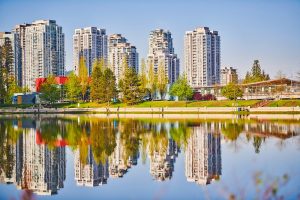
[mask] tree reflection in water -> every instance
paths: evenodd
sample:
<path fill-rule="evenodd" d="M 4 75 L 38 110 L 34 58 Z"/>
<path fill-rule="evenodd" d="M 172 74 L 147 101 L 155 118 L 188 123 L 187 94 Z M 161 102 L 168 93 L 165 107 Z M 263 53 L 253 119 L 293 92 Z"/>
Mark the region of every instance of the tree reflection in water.
<path fill-rule="evenodd" d="M 62 117 L 39 116 L 34 119 L 24 118 L 11 118 L 0 119 L 0 177 L 0 182 L 5 183 L 15 183 L 18 188 L 30 190 L 35 193 L 56 194 L 59 189 L 64 187 L 66 165 L 65 146 L 69 147 L 74 153 L 74 171 L 77 185 L 94 187 L 99 185 L 106 184 L 109 178 L 121 178 L 129 171 L 127 170 L 138 164 L 139 157 L 144 165 L 149 158 L 151 176 L 154 180 L 163 181 L 171 179 L 174 171 L 174 164 L 179 153 L 183 150 L 185 154 L 185 173 L 187 180 L 202 185 L 210 184 L 213 180 L 219 180 L 222 173 L 221 140 L 235 145 L 235 147 L 244 145 L 236 143 L 243 141 L 252 144 L 255 152 L 259 153 L 267 137 L 273 136 L 281 139 L 281 141 L 299 134 L 299 124 L 279 123 L 268 121 L 237 119 L 207 120 L 202 119 L 192 120 L 185 120 L 110 118 L 100 118 L 88 116 L 76 116 Z M 38 182 L 41 188 L 31 188 L 34 182 Z M 279 147 L 284 149 L 284 144 Z M 39 163 L 34 161 L 39 159 Z"/>

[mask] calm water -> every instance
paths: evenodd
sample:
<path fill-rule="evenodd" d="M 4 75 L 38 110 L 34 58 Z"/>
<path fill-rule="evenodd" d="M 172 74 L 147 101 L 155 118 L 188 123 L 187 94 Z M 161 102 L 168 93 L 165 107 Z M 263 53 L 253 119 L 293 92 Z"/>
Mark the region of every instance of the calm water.
<path fill-rule="evenodd" d="M 147 115 L 123 117 L 98 115 L 43 115 L 39 116 L 30 115 L 26 116 L 0 116 L 0 199 L 108 199 L 227 199 L 232 196 L 241 199 L 262 199 L 282 196 L 286 199 L 296 199 L 300 197 L 300 116 L 253 116 L 243 117 L 231 115 L 221 115 L 221 119 L 213 115 L 194 115 L 190 117 L 182 115 L 167 117 Z"/>

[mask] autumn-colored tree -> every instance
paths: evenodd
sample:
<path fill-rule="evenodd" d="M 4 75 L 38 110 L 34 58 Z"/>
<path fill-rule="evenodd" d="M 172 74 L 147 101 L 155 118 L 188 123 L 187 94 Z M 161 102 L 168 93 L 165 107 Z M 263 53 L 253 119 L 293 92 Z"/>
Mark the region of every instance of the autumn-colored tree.
<path fill-rule="evenodd" d="M 82 100 L 86 101 L 86 97 L 89 85 L 89 79 L 88 75 L 87 66 L 86 67 L 84 57 L 80 57 L 79 67 L 79 71 L 78 75 L 80 84 L 79 87 L 80 87 Z"/>
<path fill-rule="evenodd" d="M 157 87 L 160 94 L 161 101 L 162 99 L 163 101 L 167 88 L 168 80 L 163 62 L 160 62 L 158 66 L 157 77 Z"/>
<path fill-rule="evenodd" d="M 42 100 L 52 103 L 56 102 L 60 97 L 60 92 L 58 88 L 55 80 L 55 76 L 51 75 L 49 76 L 48 76 L 45 82 L 41 85 L 41 89 L 40 90 L 41 94 L 40 96 Z"/>

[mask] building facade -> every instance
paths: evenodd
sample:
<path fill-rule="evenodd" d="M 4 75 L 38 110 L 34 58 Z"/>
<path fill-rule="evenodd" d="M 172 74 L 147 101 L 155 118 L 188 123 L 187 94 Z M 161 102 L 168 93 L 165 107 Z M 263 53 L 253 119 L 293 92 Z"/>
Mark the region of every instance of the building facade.
<path fill-rule="evenodd" d="M 79 66 L 79 62 L 81 57 L 84 58 L 85 64 L 88 70 L 88 75 L 91 76 L 93 63 L 94 63 L 96 59 L 103 59 L 105 64 L 106 62 L 107 64 L 107 55 L 108 51 L 107 40 L 106 30 L 104 29 L 99 29 L 96 27 L 85 27 L 87 28 L 75 29 L 75 32 L 73 36 L 73 65 L 75 69 L 75 71 L 78 75 Z"/>
<path fill-rule="evenodd" d="M 231 67 L 227 68 L 226 66 L 225 68 L 221 69 L 220 74 L 220 85 L 226 85 L 230 83 L 234 83 L 237 84 L 238 82 L 238 78 L 237 69 L 235 69 Z"/>
<path fill-rule="evenodd" d="M 159 64 L 164 66 L 166 75 L 168 79 L 168 84 L 172 84 L 178 79 L 179 75 L 179 68 L 180 70 L 179 63 L 179 58 L 176 57 L 178 56 L 174 53 L 173 40 L 170 31 L 166 31 L 162 29 L 157 29 L 150 32 L 149 41 L 149 49 L 147 57 L 147 62 L 148 66 L 153 65 L 155 75 L 158 71 Z"/>
<path fill-rule="evenodd" d="M 18 39 L 21 55 L 21 61 L 22 87 L 28 87 L 31 91 L 35 91 L 35 82 L 36 78 L 46 77 L 52 74 L 56 76 L 63 76 L 65 72 L 65 61 L 64 38 L 64 34 L 62 31 L 62 27 L 57 25 L 55 20 L 37 20 L 31 24 L 17 25 L 13 31 Z"/>
<path fill-rule="evenodd" d="M 201 27 L 191 31 L 186 31 L 184 39 L 184 49 L 185 67 L 185 71 L 189 85 L 193 88 L 197 87 L 214 85 L 220 83 L 220 66 L 221 62 L 220 57 L 220 37 L 217 31 L 210 31 L 208 27 Z"/>
<path fill-rule="evenodd" d="M 123 78 L 122 77 L 124 74 L 125 66 L 125 62 L 128 67 L 133 68 L 138 74 L 138 64 L 139 66 L 138 57 L 138 53 L 136 47 L 127 42 L 127 39 L 120 34 L 114 34 L 109 37 L 109 66 L 114 73 L 114 74 L 116 78 L 116 82 L 119 83 L 119 80 Z"/>
<path fill-rule="evenodd" d="M 20 43 L 18 39 L 18 35 L 16 33 L 12 32 L 0 32 L 0 46 L 6 46 L 9 51 L 7 52 L 12 59 L 12 62 L 10 66 L 7 67 L 9 68 L 8 71 L 9 75 L 15 79 L 16 83 L 20 86 L 22 85 L 22 68 L 21 61 L 22 57 L 21 56 L 21 52 Z"/>

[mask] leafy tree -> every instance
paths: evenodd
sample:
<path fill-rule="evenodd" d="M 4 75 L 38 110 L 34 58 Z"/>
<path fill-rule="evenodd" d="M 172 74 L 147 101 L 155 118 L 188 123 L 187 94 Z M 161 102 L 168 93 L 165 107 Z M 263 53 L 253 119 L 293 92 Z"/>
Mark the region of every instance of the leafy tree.
<path fill-rule="evenodd" d="M 143 96 L 142 94 L 141 87 L 140 88 L 141 84 L 139 78 L 136 72 L 132 68 L 128 68 L 125 73 L 124 79 L 122 81 L 121 88 L 120 88 L 123 94 L 123 101 L 128 104 L 134 104 L 140 102 Z"/>
<path fill-rule="evenodd" d="M 5 103 L 10 103 L 8 104 L 12 103 L 12 98 L 14 93 L 17 93 L 22 92 L 22 88 L 18 86 L 13 76 L 11 76 L 8 80 L 8 86 L 5 99 Z"/>
<path fill-rule="evenodd" d="M 147 83 L 148 81 L 146 71 L 146 65 L 144 57 L 141 61 L 141 70 L 139 75 L 141 82 L 141 88 L 143 91 L 144 95 L 148 94 L 147 93 Z"/>
<path fill-rule="evenodd" d="M 270 78 L 268 74 L 267 74 L 262 70 L 258 60 L 254 60 L 254 63 L 251 69 L 251 72 L 247 72 L 244 80 L 243 83 L 249 83 L 262 81 L 269 80 Z"/>
<path fill-rule="evenodd" d="M 241 87 L 233 83 L 229 83 L 229 84 L 222 88 L 221 93 L 222 95 L 228 99 L 232 100 L 236 100 L 239 96 L 241 98 L 243 95 L 243 90 L 240 88 Z"/>
<path fill-rule="evenodd" d="M 81 94 L 82 100 L 86 100 L 86 96 L 89 85 L 89 79 L 88 75 L 87 66 L 85 64 L 84 58 L 82 57 L 80 58 L 79 69 L 79 75 L 78 75 L 79 77 Z"/>
<path fill-rule="evenodd" d="M 50 75 L 47 79 L 41 86 L 41 88 L 40 92 L 42 93 L 40 98 L 48 102 L 53 103 L 60 99 L 60 93 L 59 89 L 58 89 L 56 84 L 55 77 L 52 75 Z"/>
<path fill-rule="evenodd" d="M 153 99 L 154 99 L 156 91 L 157 85 L 155 72 L 154 74 L 154 65 L 152 59 L 149 64 L 148 79 L 148 87 L 150 91 L 151 97 Z"/>
<path fill-rule="evenodd" d="M 160 62 L 158 67 L 157 78 L 157 87 L 160 94 L 161 99 L 164 99 L 164 96 L 166 92 L 168 81 L 168 79 L 166 75 L 165 68 L 165 67 L 162 62 Z"/>
<path fill-rule="evenodd" d="M 193 90 L 192 89 L 189 85 L 188 83 L 185 75 L 181 75 L 172 86 L 170 90 L 170 95 L 174 96 L 178 96 L 180 100 L 187 100 L 191 98 L 192 98 L 193 94 Z"/>
<path fill-rule="evenodd" d="M 68 76 L 68 80 L 66 84 L 66 94 L 68 99 L 72 101 L 77 101 L 79 99 L 81 92 L 80 87 L 77 87 L 80 85 L 80 81 L 78 76 L 72 71 Z"/>

